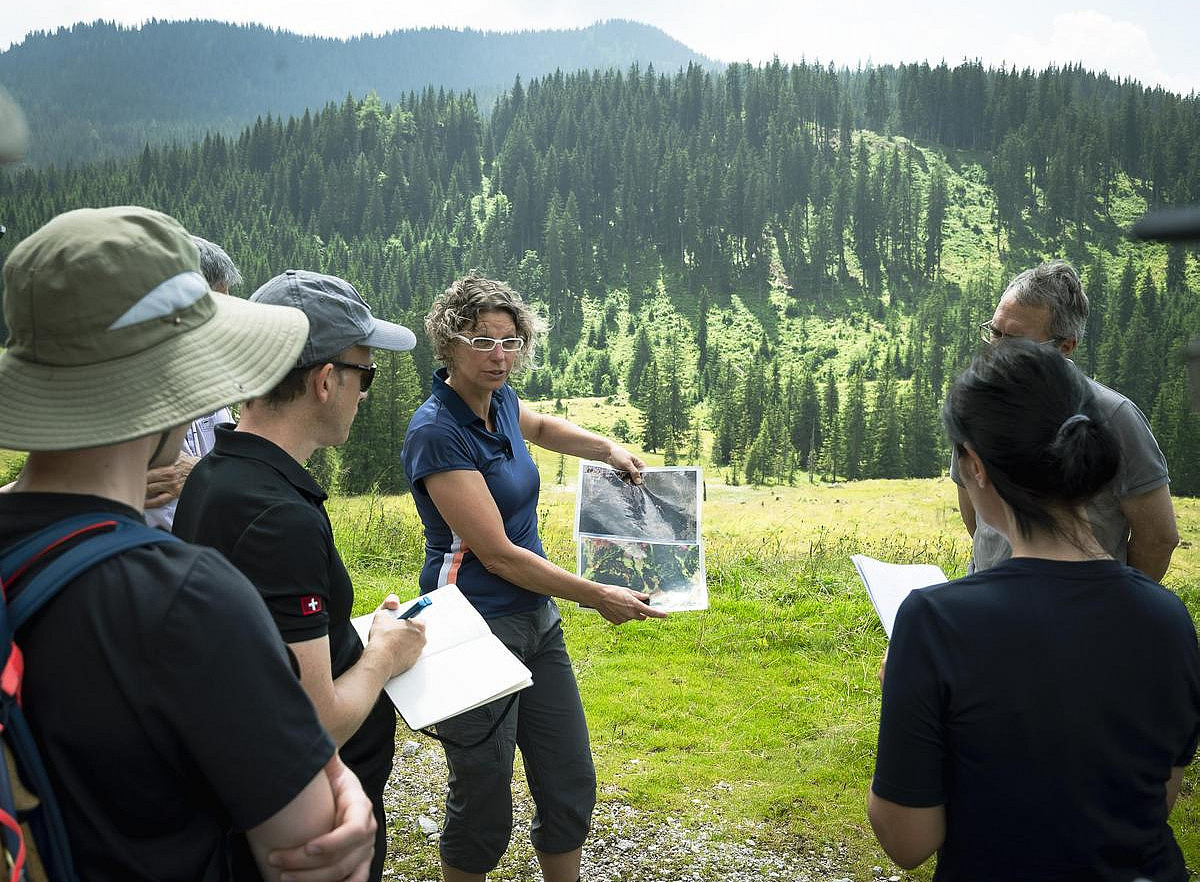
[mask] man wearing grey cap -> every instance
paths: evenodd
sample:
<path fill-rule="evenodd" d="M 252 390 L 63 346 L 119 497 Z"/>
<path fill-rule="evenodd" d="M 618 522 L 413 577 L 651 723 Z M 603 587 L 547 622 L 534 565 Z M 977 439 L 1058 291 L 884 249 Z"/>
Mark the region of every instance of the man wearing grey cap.
<path fill-rule="evenodd" d="M 253 586 L 217 553 L 179 541 L 131 547 L 80 572 L 18 632 L 26 668 L 20 693 L 67 830 L 72 861 L 79 877 L 89 880 L 170 879 L 228 882 L 228 829 L 241 828 L 263 873 L 304 871 L 345 853 L 330 879 L 365 874 L 376 827 L 358 782 L 346 771 L 292 669 L 285 648 Z M 18 244 L 4 265 L 4 318 L 11 334 L 0 358 L 0 446 L 30 452 L 20 478 L 0 499 L 0 549 L 9 549 L 68 518 L 97 519 L 88 530 L 140 529 L 146 468 L 172 462 L 189 421 L 224 404 L 267 392 L 289 369 L 306 338 L 307 323 L 301 312 L 213 296 L 200 273 L 196 249 L 178 221 L 149 209 L 126 206 L 72 211 L 59 216 Z M 38 563 L 63 564 L 81 530 L 42 550 Z M 7 600 L 22 597 L 24 569 L 5 576 Z"/>
<path fill-rule="evenodd" d="M 424 645 L 423 625 L 377 612 L 365 649 L 349 621 L 354 599 L 351 581 L 336 548 L 324 503 L 327 495 L 302 466 L 318 447 L 343 445 L 375 373 L 370 350 L 410 351 L 416 340 L 409 329 L 376 318 L 353 286 L 338 277 L 291 269 L 270 280 L 251 296 L 252 302 L 295 307 L 308 315 L 309 335 L 293 368 L 272 390 L 245 403 L 237 428 L 217 427 L 215 449 L 195 466 L 180 497 L 173 531 L 180 537 L 217 548 L 258 587 L 283 637 L 300 663 L 301 681 L 347 765 L 357 774 L 374 805 L 379 835 L 370 878 L 381 879 L 386 847 L 383 790 L 391 771 L 395 737 L 395 712 L 382 690 L 387 680 L 412 666 Z M 234 869 L 238 880 L 253 879 L 255 871 L 244 850 Z M 399 603 L 391 596 L 385 604 L 394 609 Z"/>

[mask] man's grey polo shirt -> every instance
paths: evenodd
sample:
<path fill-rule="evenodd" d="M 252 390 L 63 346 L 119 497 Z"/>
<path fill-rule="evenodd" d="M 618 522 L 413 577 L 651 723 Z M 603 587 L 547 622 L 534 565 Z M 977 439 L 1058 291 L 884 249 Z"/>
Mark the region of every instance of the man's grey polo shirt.
<path fill-rule="evenodd" d="M 1129 532 L 1129 524 L 1121 508 L 1121 500 L 1149 492 L 1169 483 L 1167 464 L 1146 418 L 1137 406 L 1123 395 L 1090 378 L 1086 378 L 1095 396 L 1097 409 L 1117 438 L 1121 449 L 1121 462 L 1117 475 L 1087 506 L 1087 516 L 1097 540 L 1106 551 L 1122 563 L 1126 561 Z M 1011 547 L 1004 536 L 977 518 L 970 572 L 985 570 L 1011 557 Z M 952 452 L 950 476 L 960 487 L 963 483 L 957 469 L 957 458 Z"/>

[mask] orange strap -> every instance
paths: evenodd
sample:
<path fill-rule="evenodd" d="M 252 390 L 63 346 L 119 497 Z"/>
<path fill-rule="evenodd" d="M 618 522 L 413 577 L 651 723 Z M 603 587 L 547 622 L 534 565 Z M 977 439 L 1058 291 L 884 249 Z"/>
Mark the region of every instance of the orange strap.
<path fill-rule="evenodd" d="M 21 826 L 11 815 L 0 809 L 0 825 L 8 829 L 17 836 L 18 843 L 18 850 L 14 859 L 10 854 L 8 861 L 10 867 L 9 882 L 19 882 L 23 874 L 26 856 L 25 840 Z"/>

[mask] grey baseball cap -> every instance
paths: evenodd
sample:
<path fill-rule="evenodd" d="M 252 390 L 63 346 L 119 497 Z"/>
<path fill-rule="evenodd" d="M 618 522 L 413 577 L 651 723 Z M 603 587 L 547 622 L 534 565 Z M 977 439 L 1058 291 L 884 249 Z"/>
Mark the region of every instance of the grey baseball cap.
<path fill-rule="evenodd" d="M 351 346 L 360 345 L 391 351 L 406 351 L 415 348 L 416 341 L 414 333 L 406 327 L 375 318 L 363 298 L 349 282 L 334 276 L 302 270 L 286 270 L 261 286 L 249 299 L 254 302 L 289 306 L 300 309 L 309 318 L 309 334 L 296 365 L 318 364 L 332 359 Z"/>

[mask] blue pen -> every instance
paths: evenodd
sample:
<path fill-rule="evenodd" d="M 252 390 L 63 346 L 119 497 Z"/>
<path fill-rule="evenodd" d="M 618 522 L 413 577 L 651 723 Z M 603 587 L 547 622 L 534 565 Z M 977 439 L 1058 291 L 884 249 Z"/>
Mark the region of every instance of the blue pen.
<path fill-rule="evenodd" d="M 432 601 L 428 596 L 421 596 L 415 603 L 402 613 L 396 617 L 402 620 L 415 618 L 422 610 L 431 605 Z"/>

